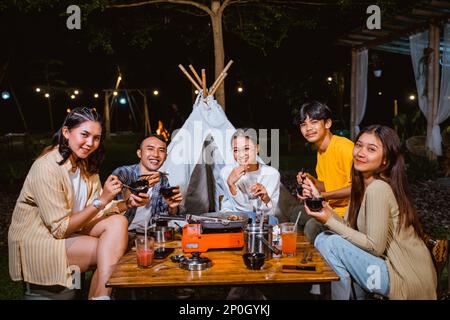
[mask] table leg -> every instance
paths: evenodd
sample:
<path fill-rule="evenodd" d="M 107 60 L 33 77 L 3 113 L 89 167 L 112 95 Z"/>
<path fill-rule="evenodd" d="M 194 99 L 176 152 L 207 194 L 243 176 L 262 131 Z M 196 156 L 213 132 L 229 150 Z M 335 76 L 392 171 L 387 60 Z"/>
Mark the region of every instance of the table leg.
<path fill-rule="evenodd" d="M 137 300 L 137 290 L 135 289 L 131 289 L 130 296 L 131 294 L 131 300 Z"/>
<path fill-rule="evenodd" d="M 323 298 L 326 300 L 331 300 L 331 282 L 326 282 L 322 284 L 323 290 Z"/>
<path fill-rule="evenodd" d="M 450 249 L 448 246 L 447 251 L 448 249 L 447 265 L 447 274 L 448 280 L 447 293 L 450 294 Z M 448 240 L 449 241 L 450 243 L 450 240 Z"/>

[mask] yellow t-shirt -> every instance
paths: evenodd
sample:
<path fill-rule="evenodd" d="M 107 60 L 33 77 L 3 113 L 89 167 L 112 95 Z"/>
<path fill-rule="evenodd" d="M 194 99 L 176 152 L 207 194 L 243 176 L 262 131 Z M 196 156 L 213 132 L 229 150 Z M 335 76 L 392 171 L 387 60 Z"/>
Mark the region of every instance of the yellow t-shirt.
<path fill-rule="evenodd" d="M 325 191 L 334 191 L 345 187 L 351 185 L 351 170 L 353 158 L 353 151 L 354 145 L 352 141 L 344 137 L 333 135 L 325 152 L 317 152 L 317 159 L 316 172 L 319 180 L 323 182 L 325 187 Z M 346 210 L 349 202 L 349 198 L 345 199 L 333 200 L 328 201 L 330 205 L 338 215 L 344 216 Z"/>

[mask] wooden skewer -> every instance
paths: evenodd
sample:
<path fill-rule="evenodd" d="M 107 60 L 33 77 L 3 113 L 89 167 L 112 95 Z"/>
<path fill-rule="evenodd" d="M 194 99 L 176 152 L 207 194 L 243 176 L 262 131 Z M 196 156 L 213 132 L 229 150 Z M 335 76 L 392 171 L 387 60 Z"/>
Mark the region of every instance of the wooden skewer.
<path fill-rule="evenodd" d="M 200 83 L 201 85 L 202 81 L 199 76 L 195 69 L 192 65 L 191 63 L 189 66 L 189 67 L 192 72 L 196 78 L 198 82 L 199 85 Z"/>
<path fill-rule="evenodd" d="M 226 78 L 227 74 L 228 73 L 224 73 L 224 75 L 223 73 L 219 79 L 219 82 L 218 83 L 209 94 L 213 96 L 216 91 L 221 85 L 224 79 Z"/>
<path fill-rule="evenodd" d="M 219 81 L 220 77 L 227 72 L 227 71 L 230 67 L 233 62 L 233 60 L 230 60 L 219 76 L 217 78 L 211 87 L 210 86 L 209 92 L 212 92 L 212 89 L 216 86 Z"/>
<path fill-rule="evenodd" d="M 181 70 L 185 75 L 191 82 L 197 90 L 201 91 L 202 89 L 189 74 L 181 64 L 178 65 Z"/>
<path fill-rule="evenodd" d="M 207 94 L 206 83 L 206 76 L 205 69 L 203 69 L 201 70 L 202 76 L 202 83 L 203 91 L 203 95 L 206 99 Z"/>

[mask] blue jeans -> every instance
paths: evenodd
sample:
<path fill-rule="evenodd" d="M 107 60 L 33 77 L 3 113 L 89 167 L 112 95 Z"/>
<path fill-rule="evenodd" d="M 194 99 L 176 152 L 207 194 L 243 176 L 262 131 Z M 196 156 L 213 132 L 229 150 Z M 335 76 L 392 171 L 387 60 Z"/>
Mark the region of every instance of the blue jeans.
<path fill-rule="evenodd" d="M 381 258 L 373 255 L 365 251 L 338 235 L 330 231 L 325 231 L 318 235 L 315 240 L 314 244 L 326 261 L 334 270 L 341 280 L 332 282 L 331 289 L 331 296 L 333 300 L 348 300 L 352 291 L 351 286 L 351 280 L 353 279 L 359 287 L 355 298 L 359 299 L 364 298 L 364 292 L 370 292 L 379 294 L 387 297 L 389 294 L 389 276 L 386 262 Z"/>

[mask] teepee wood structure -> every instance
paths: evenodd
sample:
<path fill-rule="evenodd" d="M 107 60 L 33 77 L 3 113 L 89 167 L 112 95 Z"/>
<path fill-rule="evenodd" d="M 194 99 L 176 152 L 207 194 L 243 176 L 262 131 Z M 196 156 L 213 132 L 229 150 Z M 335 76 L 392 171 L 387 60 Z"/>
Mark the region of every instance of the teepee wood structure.
<path fill-rule="evenodd" d="M 227 75 L 228 75 L 227 71 L 231 66 L 234 60 L 230 60 L 209 89 L 207 89 L 206 80 L 206 74 L 205 69 L 201 69 L 201 78 L 193 66 L 189 64 L 189 68 L 194 76 L 194 79 L 183 66 L 182 64 L 179 64 L 179 68 L 198 91 L 203 93 L 203 97 L 205 98 L 210 95 L 213 96 L 218 89 L 219 89 Z"/>

